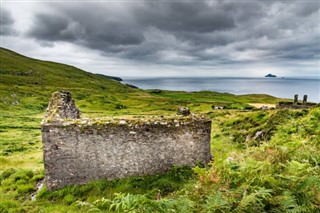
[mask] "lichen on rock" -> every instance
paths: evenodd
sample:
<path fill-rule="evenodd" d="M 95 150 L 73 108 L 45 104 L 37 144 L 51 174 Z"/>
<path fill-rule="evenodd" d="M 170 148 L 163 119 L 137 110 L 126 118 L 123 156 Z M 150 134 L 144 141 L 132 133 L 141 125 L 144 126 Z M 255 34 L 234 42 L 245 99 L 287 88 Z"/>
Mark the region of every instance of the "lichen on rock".
<path fill-rule="evenodd" d="M 60 91 L 53 93 L 48 105 L 47 112 L 44 119 L 44 122 L 57 122 L 62 121 L 65 119 L 79 119 L 80 117 L 80 112 L 78 108 L 76 106 L 74 101 L 71 96 L 71 93 L 68 91 Z"/>

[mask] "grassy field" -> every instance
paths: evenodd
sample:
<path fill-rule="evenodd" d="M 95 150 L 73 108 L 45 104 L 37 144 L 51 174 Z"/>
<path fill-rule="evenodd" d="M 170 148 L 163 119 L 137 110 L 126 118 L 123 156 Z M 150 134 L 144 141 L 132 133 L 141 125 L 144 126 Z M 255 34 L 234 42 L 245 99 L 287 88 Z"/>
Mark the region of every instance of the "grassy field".
<path fill-rule="evenodd" d="M 320 208 L 320 171 L 319 167 L 320 157 L 320 107 L 307 110 L 286 110 L 250 111 L 250 104 L 274 104 L 281 100 L 267 95 L 246 95 L 238 96 L 230 94 L 205 91 L 199 92 L 184 92 L 153 90 L 146 91 L 129 87 L 107 77 L 86 72 L 71 66 L 28 58 L 1 47 L 0 52 L 0 179 L 1 183 L 0 194 L 0 212 L 317 212 Z M 47 192 L 44 187 L 38 195 L 36 201 L 31 201 L 31 195 L 35 190 L 37 182 L 44 178 L 40 124 L 52 93 L 58 90 L 70 90 L 84 117 L 134 115 L 146 116 L 157 115 L 174 115 L 178 106 L 188 106 L 192 112 L 201 113 L 212 118 L 212 140 L 211 144 L 214 161 L 207 168 L 175 168 L 167 174 L 143 177 L 135 177 L 112 181 L 98 180 L 84 186 L 69 186 L 54 192 Z M 225 105 L 228 110 L 213 110 L 211 105 Z M 258 130 L 265 133 L 263 137 L 254 138 Z M 159 192 L 163 198 L 159 201 L 154 198 Z"/>

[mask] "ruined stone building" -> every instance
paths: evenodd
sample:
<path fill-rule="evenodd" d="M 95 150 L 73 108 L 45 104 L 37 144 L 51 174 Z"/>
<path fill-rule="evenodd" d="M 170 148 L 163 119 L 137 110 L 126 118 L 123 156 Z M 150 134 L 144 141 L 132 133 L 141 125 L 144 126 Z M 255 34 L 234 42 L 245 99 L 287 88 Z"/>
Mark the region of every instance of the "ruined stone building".
<path fill-rule="evenodd" d="M 144 120 L 133 118 L 128 119 L 110 118 L 80 119 L 80 112 L 76 107 L 70 93 L 62 91 L 54 93 L 49 103 L 48 110 L 42 125 L 42 138 L 44 150 L 45 182 L 48 190 L 54 190 L 70 184 L 83 184 L 93 180 L 105 178 L 110 180 L 117 178 L 121 178 L 138 175 L 146 175 L 164 172 L 175 166 L 194 166 L 199 163 L 207 164 L 210 160 L 210 142 L 211 120 L 205 118 L 192 115 L 163 118 L 164 117 L 151 118 Z"/>
<path fill-rule="evenodd" d="M 303 98 L 302 102 L 299 102 L 298 98 L 298 94 L 294 95 L 294 98 L 293 102 L 279 102 L 276 106 L 277 109 L 300 109 L 309 108 L 313 107 L 317 105 L 316 103 L 311 103 L 307 101 L 308 96 L 306 95 L 303 96 Z"/>

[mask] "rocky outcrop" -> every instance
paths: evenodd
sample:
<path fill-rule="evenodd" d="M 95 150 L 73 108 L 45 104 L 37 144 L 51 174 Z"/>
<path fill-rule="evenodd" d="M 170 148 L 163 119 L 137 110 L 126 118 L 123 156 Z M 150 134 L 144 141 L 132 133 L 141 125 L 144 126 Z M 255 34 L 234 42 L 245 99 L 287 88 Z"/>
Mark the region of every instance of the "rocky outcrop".
<path fill-rule="evenodd" d="M 277 77 L 277 76 L 270 73 L 269 74 L 264 77 Z"/>

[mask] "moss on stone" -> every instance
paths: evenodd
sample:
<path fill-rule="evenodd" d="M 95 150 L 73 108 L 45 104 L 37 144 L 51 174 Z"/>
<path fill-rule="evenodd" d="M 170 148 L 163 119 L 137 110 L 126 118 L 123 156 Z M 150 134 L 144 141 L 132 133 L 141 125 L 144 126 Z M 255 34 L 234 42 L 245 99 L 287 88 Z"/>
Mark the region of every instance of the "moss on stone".
<path fill-rule="evenodd" d="M 118 126 L 138 127 L 141 126 L 162 126 L 177 127 L 181 125 L 188 125 L 194 122 L 209 122 L 209 119 L 202 115 L 194 115 L 192 116 L 147 116 L 139 117 L 135 116 L 129 117 L 128 116 L 124 117 L 103 117 L 93 118 L 71 119 L 62 119 L 58 122 L 44 122 L 43 125 L 51 125 L 63 127 L 70 126 L 88 127 L 109 126 L 107 127 Z"/>

